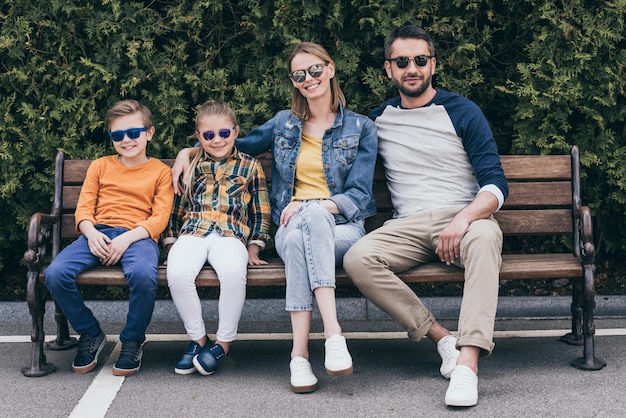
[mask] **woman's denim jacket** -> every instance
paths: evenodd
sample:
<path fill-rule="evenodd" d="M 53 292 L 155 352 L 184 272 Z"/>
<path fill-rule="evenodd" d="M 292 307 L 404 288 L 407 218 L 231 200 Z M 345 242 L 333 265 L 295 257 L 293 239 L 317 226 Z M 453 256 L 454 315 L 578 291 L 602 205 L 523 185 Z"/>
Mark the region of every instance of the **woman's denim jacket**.
<path fill-rule="evenodd" d="M 372 190 L 373 178 L 377 154 L 377 133 L 375 125 L 369 118 L 341 107 L 331 128 L 327 129 L 322 140 L 322 159 L 325 178 L 333 200 L 341 213 L 334 217 L 337 224 L 360 220 L 375 214 L 376 208 Z M 301 136 L 303 121 L 288 110 L 279 111 L 272 119 L 252 131 L 246 137 L 237 139 L 236 146 L 239 150 L 255 156 L 268 150 L 272 152 L 273 168 L 270 193 L 272 220 L 276 225 L 280 225 L 280 214 L 291 200 L 294 193 L 295 167 L 301 144 Z"/>

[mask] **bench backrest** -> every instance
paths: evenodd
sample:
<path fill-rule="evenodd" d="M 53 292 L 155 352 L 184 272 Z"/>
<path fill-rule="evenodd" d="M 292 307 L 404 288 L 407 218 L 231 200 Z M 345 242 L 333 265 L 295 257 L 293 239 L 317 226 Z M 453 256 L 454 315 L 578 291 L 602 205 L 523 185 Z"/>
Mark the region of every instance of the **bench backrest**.
<path fill-rule="evenodd" d="M 512 155 L 501 156 L 503 168 L 509 182 L 510 194 L 501 210 L 495 214 L 505 236 L 531 235 L 576 234 L 576 223 L 579 216 L 581 202 L 580 198 L 579 157 L 577 147 L 573 147 L 571 155 L 530 156 Z M 57 161 L 55 183 L 55 205 L 62 215 L 62 223 L 54 234 L 61 239 L 75 238 L 77 234 L 74 227 L 74 213 L 80 191 L 90 160 L 65 160 L 60 152 Z M 382 165 L 377 164 L 374 183 L 374 194 L 377 204 L 378 214 L 368 219 L 366 225 L 368 231 L 375 229 L 392 216 L 393 212 Z M 259 157 L 271 185 L 271 160 L 268 153 Z M 170 166 L 174 160 L 162 160 Z"/>

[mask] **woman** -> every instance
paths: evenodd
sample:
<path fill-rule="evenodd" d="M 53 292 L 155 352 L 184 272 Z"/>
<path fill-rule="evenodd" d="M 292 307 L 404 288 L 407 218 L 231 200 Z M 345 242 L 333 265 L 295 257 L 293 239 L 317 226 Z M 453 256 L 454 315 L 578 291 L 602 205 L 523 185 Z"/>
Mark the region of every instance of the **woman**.
<path fill-rule="evenodd" d="M 285 263 L 286 283 L 286 310 L 290 312 L 293 334 L 293 343 L 290 366 L 292 390 L 297 393 L 313 392 L 317 387 L 318 381 L 310 368 L 308 346 L 314 295 L 322 318 L 325 338 L 325 369 L 330 376 L 342 376 L 353 372 L 352 361 L 336 315 L 335 286 L 335 267 L 341 265 L 344 254 L 352 244 L 364 235 L 364 219 L 375 213 L 372 185 L 377 149 L 377 135 L 374 123 L 364 116 L 345 109 L 345 98 L 335 77 L 336 66 L 326 50 L 316 43 L 304 42 L 295 46 L 287 60 L 288 74 L 294 87 L 291 110 L 280 111 L 273 118 L 249 133 L 245 138 L 237 140 L 236 146 L 241 151 L 255 156 L 271 149 L 273 160 L 273 169 L 271 187 L 272 220 L 278 227 L 275 238 L 277 253 Z M 189 150 L 180 153 L 172 174 L 176 178 L 187 161 Z"/>

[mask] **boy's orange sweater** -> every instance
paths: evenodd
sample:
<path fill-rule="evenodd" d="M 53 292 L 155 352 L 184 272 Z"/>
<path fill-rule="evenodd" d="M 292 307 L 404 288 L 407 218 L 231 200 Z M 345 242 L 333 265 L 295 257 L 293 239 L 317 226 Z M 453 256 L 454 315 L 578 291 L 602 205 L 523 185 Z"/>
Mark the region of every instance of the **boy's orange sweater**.
<path fill-rule="evenodd" d="M 84 183 L 81 190 L 75 213 L 76 229 L 81 221 L 90 220 L 94 225 L 99 224 L 130 229 L 141 226 L 147 230 L 153 240 L 158 241 L 160 235 L 167 225 L 173 203 L 174 195 L 170 168 L 158 159 L 152 158 L 146 163 L 133 167 L 128 167 L 121 163 L 117 155 L 112 155 L 95 159 L 88 169 Z"/>

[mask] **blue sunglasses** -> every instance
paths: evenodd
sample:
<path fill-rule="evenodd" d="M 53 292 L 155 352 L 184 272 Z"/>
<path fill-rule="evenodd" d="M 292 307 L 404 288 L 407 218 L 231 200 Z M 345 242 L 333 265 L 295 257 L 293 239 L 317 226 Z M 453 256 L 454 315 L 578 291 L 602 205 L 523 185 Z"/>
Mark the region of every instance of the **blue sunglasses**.
<path fill-rule="evenodd" d="M 220 137 L 224 139 L 228 138 L 231 134 L 231 132 L 237 127 L 235 126 L 232 128 L 228 128 L 220 129 L 217 133 Z M 213 140 L 216 134 L 214 131 L 209 130 L 204 132 L 200 133 L 203 138 L 207 141 L 209 141 Z"/>
<path fill-rule="evenodd" d="M 142 132 L 146 132 L 148 129 L 146 126 L 141 128 L 132 128 L 125 130 L 121 130 L 110 132 L 109 135 L 114 142 L 121 142 L 127 135 L 129 139 L 136 140 L 140 136 Z"/>

